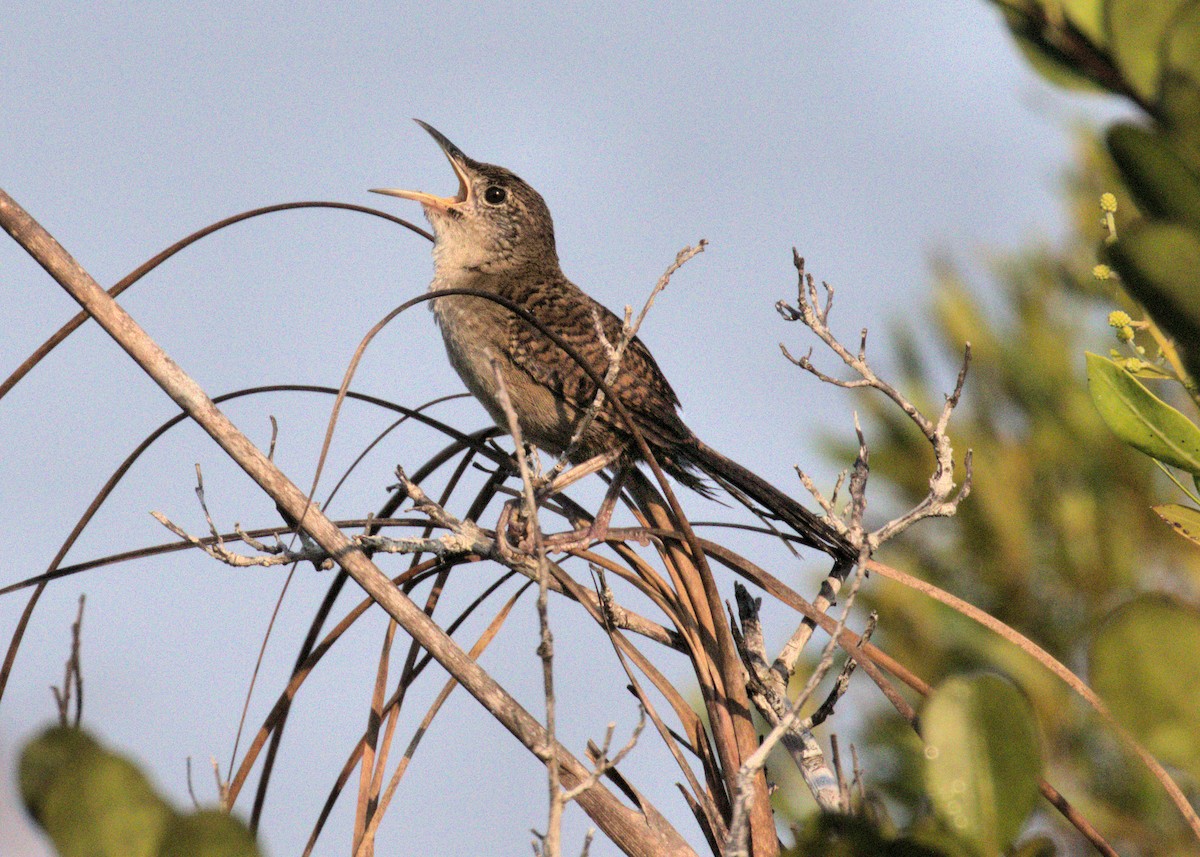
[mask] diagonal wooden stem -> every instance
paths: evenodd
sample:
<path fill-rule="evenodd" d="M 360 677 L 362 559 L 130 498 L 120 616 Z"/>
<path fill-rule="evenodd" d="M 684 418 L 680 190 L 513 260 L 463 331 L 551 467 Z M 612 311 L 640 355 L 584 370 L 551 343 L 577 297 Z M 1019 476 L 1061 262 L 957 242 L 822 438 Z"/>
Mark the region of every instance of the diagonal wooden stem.
<path fill-rule="evenodd" d="M 335 557 L 344 570 L 531 752 L 544 751 L 548 737 L 541 725 L 382 573 L 348 537 L 308 501 L 308 497 L 242 434 L 201 389 L 51 236 L 9 196 L 0 189 L 0 224 L 101 326 L 168 395 L 193 418 L 274 501 L 297 519 L 312 538 Z M 695 855 L 693 850 L 663 816 L 646 803 L 637 811 L 625 806 L 603 786 L 598 783 L 578 797 L 580 804 L 623 852 L 632 855 Z M 556 746 L 563 784 L 572 789 L 590 775 L 586 767 L 563 746 Z"/>

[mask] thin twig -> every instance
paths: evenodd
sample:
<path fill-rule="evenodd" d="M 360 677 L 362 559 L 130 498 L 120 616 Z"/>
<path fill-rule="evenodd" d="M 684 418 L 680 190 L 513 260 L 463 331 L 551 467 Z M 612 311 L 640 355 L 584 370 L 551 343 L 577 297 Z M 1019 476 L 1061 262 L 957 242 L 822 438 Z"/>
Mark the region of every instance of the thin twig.
<path fill-rule="evenodd" d="M 968 342 L 964 349 L 963 360 L 954 386 L 936 419 L 928 418 L 898 390 L 875 373 L 866 356 L 867 330 L 862 329 L 857 352 L 852 352 L 834 335 L 828 323 L 835 290 L 826 283 L 821 283 L 827 296 L 822 304 L 813 276 L 806 272 L 803 258 L 793 248 L 793 262 L 798 274 L 798 295 L 795 307 L 779 300 L 775 308 L 786 320 L 803 322 L 858 378 L 846 381 L 819 370 L 811 361 L 812 350 L 797 358 L 781 343 L 781 351 L 789 361 L 824 382 L 848 389 L 870 388 L 878 390 L 904 412 L 931 445 L 936 461 L 927 496 L 911 510 L 869 534 L 862 530 L 862 513 L 865 508 L 865 468 L 856 467 L 851 479 L 850 539 L 852 544 L 864 544 L 873 552 L 884 542 L 921 520 L 930 517 L 947 517 L 955 514 L 959 505 L 970 493 L 972 470 L 971 451 L 967 451 L 964 461 L 965 474 L 961 486 L 955 485 L 953 449 L 947 431 L 950 418 L 961 397 L 972 353 Z M 825 500 L 808 477 L 800 473 L 802 482 L 829 515 L 833 504 Z M 861 451 L 866 450 L 856 419 Z M 856 486 L 854 482 L 856 476 L 863 480 Z"/>
<path fill-rule="evenodd" d="M 81 648 L 81 630 L 86 596 L 81 594 L 76 618 L 71 627 L 71 644 L 70 653 L 64 667 L 64 675 L 62 689 L 52 686 L 51 690 L 55 699 L 60 726 L 78 728 L 81 722 L 83 703 L 83 684 L 80 654 Z M 74 699 L 74 717 L 70 713 L 72 696 Z"/>
<path fill-rule="evenodd" d="M 536 604 L 540 633 L 537 651 L 542 667 L 546 733 L 548 740 L 542 748 L 535 748 L 535 753 L 544 763 L 547 769 L 549 804 L 546 834 L 538 836 L 543 857 L 561 857 L 561 823 L 566 801 L 560 782 L 559 768 L 555 742 L 556 730 L 556 703 L 553 674 L 553 634 L 549 624 L 548 599 L 550 572 L 538 517 L 538 507 L 534 483 L 518 417 L 511 400 L 499 361 L 493 357 L 492 367 L 497 386 L 497 397 L 505 415 L 514 444 L 522 486 L 522 501 L 527 530 L 537 565 L 538 594 Z M 497 526 L 497 544 L 507 548 L 508 535 Z M 589 777 L 580 782 L 588 783 Z"/>
<path fill-rule="evenodd" d="M 313 542 L 296 550 L 280 545 L 251 544 L 257 549 L 264 551 L 264 555 L 250 556 L 237 553 L 223 546 L 222 538 L 214 529 L 210 539 L 203 539 L 189 533 L 159 512 L 151 512 L 152 517 L 173 533 L 211 557 L 229 566 L 240 568 L 258 567 L 265 568 L 287 565 L 299 562 L 310 562 L 320 569 L 327 570 L 332 568 L 335 561 L 326 550 Z M 473 536 L 451 532 L 437 538 L 396 538 L 381 536 L 355 535 L 352 540 L 354 545 L 365 551 L 387 554 L 413 554 L 430 553 L 440 558 L 467 555 L 475 552 L 478 542 Z"/>
<path fill-rule="evenodd" d="M 67 252 L 8 195 L 0 190 L 0 225 L 68 292 L 163 390 L 230 455 L 235 462 L 341 564 L 342 568 L 427 650 L 529 750 L 544 746 L 549 740 L 540 724 L 405 595 L 394 588 L 386 576 L 323 513 L 218 410 L 206 394 L 84 270 Z M 686 855 L 693 851 L 664 818 L 643 805 L 638 813 L 625 806 L 600 783 L 579 797 L 589 813 L 622 850 L 644 852 L 656 847 L 663 853 Z M 588 774 L 584 766 L 564 748 L 556 748 L 566 777 L 573 785 Z"/>

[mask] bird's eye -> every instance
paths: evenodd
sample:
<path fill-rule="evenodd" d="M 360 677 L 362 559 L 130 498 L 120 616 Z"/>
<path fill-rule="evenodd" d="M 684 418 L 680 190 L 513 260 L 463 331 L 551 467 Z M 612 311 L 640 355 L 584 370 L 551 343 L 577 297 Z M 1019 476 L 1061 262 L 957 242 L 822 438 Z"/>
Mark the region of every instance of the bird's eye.
<path fill-rule="evenodd" d="M 494 205 L 499 205 L 507 198 L 507 191 L 501 187 L 493 185 L 488 187 L 484 193 L 484 198 L 487 203 Z"/>

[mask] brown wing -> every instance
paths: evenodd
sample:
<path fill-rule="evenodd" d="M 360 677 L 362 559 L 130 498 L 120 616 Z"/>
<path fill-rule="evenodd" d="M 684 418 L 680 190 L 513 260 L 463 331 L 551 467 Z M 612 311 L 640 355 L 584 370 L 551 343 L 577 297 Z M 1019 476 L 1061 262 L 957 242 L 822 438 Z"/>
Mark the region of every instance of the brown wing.
<path fill-rule="evenodd" d="M 609 353 L 599 333 L 614 346 L 621 340 L 623 326 L 619 317 L 564 279 L 531 285 L 527 293 L 512 297 L 575 349 L 581 358 L 603 378 L 609 368 Z M 613 386 L 616 394 L 652 445 L 670 447 L 691 435 L 675 411 L 680 402 L 651 354 L 639 339 L 633 338 L 623 355 L 619 374 Z M 513 362 L 562 401 L 579 411 L 589 407 L 595 396 L 596 386 L 575 360 L 535 328 L 516 316 L 510 316 L 509 343 Z M 610 408 L 602 408 L 596 420 L 620 435 L 628 434 L 619 416 Z"/>

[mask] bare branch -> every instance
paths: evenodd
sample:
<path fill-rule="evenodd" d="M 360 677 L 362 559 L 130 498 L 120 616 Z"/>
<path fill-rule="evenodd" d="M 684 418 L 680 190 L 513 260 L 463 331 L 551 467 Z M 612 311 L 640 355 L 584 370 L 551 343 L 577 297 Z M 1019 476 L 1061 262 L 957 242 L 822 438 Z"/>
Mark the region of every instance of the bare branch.
<path fill-rule="evenodd" d="M 541 726 L 516 700 L 383 574 L 353 542 L 310 502 L 307 496 L 241 433 L 204 392 L 87 273 L 77 262 L 8 195 L 0 190 L 0 224 L 69 293 L 160 387 L 238 463 L 286 513 L 295 517 L 300 524 L 376 602 L 530 750 L 545 746 L 550 740 Z M 645 802 L 636 811 L 624 805 L 600 783 L 580 795 L 580 803 L 621 849 L 629 853 L 686 855 L 694 852 L 665 818 Z M 565 783 L 572 786 L 588 775 L 586 768 L 566 749 L 556 746 Z"/>
<path fill-rule="evenodd" d="M 173 533 L 202 551 L 212 558 L 232 567 L 242 568 L 257 567 L 266 568 L 287 565 L 298 562 L 310 562 L 324 570 L 332 569 L 334 561 L 325 549 L 314 543 L 303 545 L 299 550 L 289 549 L 281 544 L 267 545 L 252 539 L 251 547 L 264 552 L 262 556 L 247 556 L 228 549 L 222 541 L 214 542 L 192 535 L 159 512 L 151 512 L 152 517 Z M 390 554 L 414 554 L 429 553 L 439 557 L 454 556 L 473 553 L 477 543 L 471 536 L 452 532 L 437 538 L 399 538 L 361 535 L 353 536 L 352 543 L 366 551 Z"/>
<path fill-rule="evenodd" d="M 893 386 L 876 375 L 867 358 L 867 328 L 861 330 L 857 353 L 850 351 L 830 330 L 828 320 L 833 298 L 833 289 L 823 282 L 827 297 L 822 307 L 813 276 L 805 271 L 804 259 L 793 249 L 793 260 L 799 279 L 796 307 L 779 300 L 776 309 L 787 321 L 801 321 L 858 377 L 850 380 L 837 378 L 817 368 L 811 361 L 812 350 L 799 357 L 793 356 L 782 343 L 780 348 L 787 359 L 823 382 L 847 389 L 874 388 L 889 398 L 916 425 L 933 449 L 936 462 L 928 496 L 910 511 L 872 532 L 864 534 L 862 522 L 865 510 L 866 446 L 856 419 L 860 456 L 851 477 L 850 539 L 853 544 L 866 546 L 872 553 L 881 544 L 923 518 L 952 516 L 970 491 L 970 451 L 966 457 L 966 472 L 962 486 L 955 486 L 953 451 L 947 431 L 950 419 L 961 398 L 970 361 L 970 344 L 965 345 L 962 364 L 952 393 L 948 395 L 936 421 L 928 418 Z M 804 485 L 829 513 L 828 507 L 808 478 L 801 474 Z"/>
<path fill-rule="evenodd" d="M 850 679 L 857 666 L 858 662 L 855 658 L 851 657 L 846 660 L 833 688 L 826 699 L 808 719 L 807 724 L 808 728 L 814 728 L 822 724 L 832 713 L 838 701 L 848 688 Z M 878 621 L 878 613 L 872 610 L 860 639 L 860 645 L 869 641 L 874 631 Z"/>
<path fill-rule="evenodd" d="M 824 755 L 811 732 L 811 720 L 801 721 L 800 714 L 803 706 L 831 667 L 840 636 L 864 573 L 861 563 L 853 578 L 845 604 L 816 667 L 795 700 L 789 702 L 783 693 L 780 707 L 768 707 L 760 710 L 772 724 L 772 730 L 763 740 L 758 749 L 747 757 L 739 770 L 733 811 L 722 857 L 748 857 L 749 809 L 748 803 L 754 777 L 765 765 L 770 751 L 781 742 L 792 756 L 819 805 L 827 811 L 840 812 L 845 811 L 838 779 L 824 760 Z M 780 677 L 773 668 L 758 676 L 762 685 L 785 683 L 787 679 Z"/>
<path fill-rule="evenodd" d="M 594 769 L 588 779 L 577 786 L 563 792 L 564 803 L 575 800 L 581 793 L 615 768 L 635 747 L 646 724 L 646 708 L 639 704 L 639 712 L 638 721 L 628 741 L 614 756 L 609 757 L 608 753 L 616 723 L 610 723 L 606 731 L 606 735 L 595 763 Z"/>
<path fill-rule="evenodd" d="M 51 690 L 55 700 L 60 725 L 64 727 L 70 726 L 78 728 L 82 719 L 83 696 L 83 684 L 80 654 L 81 648 L 81 629 L 86 596 L 81 594 L 76 618 L 71 627 L 71 644 L 70 653 L 64 667 L 64 675 L 62 688 L 52 686 Z M 74 716 L 70 715 L 72 695 L 75 701 Z"/>

